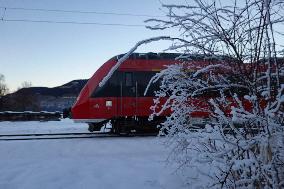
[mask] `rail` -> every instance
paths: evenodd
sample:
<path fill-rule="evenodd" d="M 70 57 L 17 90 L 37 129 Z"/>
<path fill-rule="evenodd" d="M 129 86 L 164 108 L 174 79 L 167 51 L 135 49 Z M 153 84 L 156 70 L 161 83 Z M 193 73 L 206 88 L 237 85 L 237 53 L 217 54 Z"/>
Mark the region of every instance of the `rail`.
<path fill-rule="evenodd" d="M 157 134 L 140 134 L 134 133 L 136 134 L 123 135 L 115 134 L 108 132 L 98 132 L 96 133 L 37 133 L 17 134 L 10 134 L 0 135 L 0 141 L 14 141 L 33 140 L 43 140 L 62 139 L 75 139 L 92 138 L 111 137 L 125 137 L 144 136 L 157 136 Z"/>

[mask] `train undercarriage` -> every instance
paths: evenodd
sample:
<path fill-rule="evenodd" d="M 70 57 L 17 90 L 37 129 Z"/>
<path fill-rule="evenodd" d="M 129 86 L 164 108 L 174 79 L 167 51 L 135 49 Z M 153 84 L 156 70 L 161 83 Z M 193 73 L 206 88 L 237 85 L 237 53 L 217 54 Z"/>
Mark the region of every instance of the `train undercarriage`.
<path fill-rule="evenodd" d="M 166 117 L 161 116 L 159 117 L 155 117 L 153 120 L 149 121 L 148 117 L 119 117 L 102 121 L 103 122 L 95 123 L 87 123 L 89 124 L 89 128 L 87 129 L 91 132 L 98 131 L 100 131 L 102 127 L 106 126 L 106 124 L 110 123 L 111 125 L 110 132 L 113 133 L 123 135 L 127 135 L 133 133 L 158 133 L 159 131 L 158 125 L 163 122 L 165 121 Z"/>

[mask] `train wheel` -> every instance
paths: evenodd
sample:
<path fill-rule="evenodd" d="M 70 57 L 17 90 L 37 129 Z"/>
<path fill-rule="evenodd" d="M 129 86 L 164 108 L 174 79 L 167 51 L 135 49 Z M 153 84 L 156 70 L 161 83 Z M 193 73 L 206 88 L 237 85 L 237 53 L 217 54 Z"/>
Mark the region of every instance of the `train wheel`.
<path fill-rule="evenodd" d="M 130 134 L 130 129 L 126 127 L 122 127 L 119 132 L 119 135 L 122 136 L 129 136 Z"/>
<path fill-rule="evenodd" d="M 119 134 L 117 135 L 124 136 L 129 136 L 131 132 L 131 127 L 130 127 L 128 122 L 124 120 L 117 119 L 117 120 L 112 121 L 112 133 Z"/>
<path fill-rule="evenodd" d="M 88 131 L 93 132 L 94 130 L 94 125 L 92 123 L 88 123 L 89 127 L 88 126 Z"/>
<path fill-rule="evenodd" d="M 96 131 L 100 131 L 100 130 L 102 127 L 104 123 L 88 123 L 89 127 L 88 130 L 91 132 Z"/>

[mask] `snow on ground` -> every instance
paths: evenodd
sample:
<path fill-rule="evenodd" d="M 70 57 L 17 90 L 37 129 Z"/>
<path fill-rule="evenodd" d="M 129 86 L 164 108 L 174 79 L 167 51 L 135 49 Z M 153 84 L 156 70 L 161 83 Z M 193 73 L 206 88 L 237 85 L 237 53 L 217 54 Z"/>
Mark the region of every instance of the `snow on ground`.
<path fill-rule="evenodd" d="M 0 188 L 11 189 L 66 189 L 86 189 L 90 188 L 95 189 L 134 189 L 161 189 L 184 188 L 180 179 L 177 175 L 173 174 L 173 169 L 164 163 L 168 153 L 162 144 L 164 138 L 150 137 L 138 137 L 104 138 L 100 137 L 98 138 L 57 140 L 10 141 L 0 141 Z M 69 120 L 61 122 L 0 122 L 0 130 L 1 134 L 22 133 L 26 132 L 35 133 L 76 131 L 84 132 L 87 130 L 87 126 L 83 124 L 76 124 Z"/>
<path fill-rule="evenodd" d="M 31 133 L 55 133 L 76 132 L 89 132 L 88 129 L 88 125 L 85 123 L 74 123 L 72 120 L 68 119 L 63 119 L 60 121 L 47 121 L 43 122 L 35 121 L 28 121 L 10 122 L 6 121 L 4 122 L 0 122 L 0 134 L 12 134 Z"/>

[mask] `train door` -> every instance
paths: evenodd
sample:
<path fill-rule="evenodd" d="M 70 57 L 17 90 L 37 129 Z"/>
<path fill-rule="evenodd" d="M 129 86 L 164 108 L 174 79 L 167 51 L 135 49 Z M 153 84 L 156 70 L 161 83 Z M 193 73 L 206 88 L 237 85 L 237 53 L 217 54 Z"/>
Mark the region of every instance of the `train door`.
<path fill-rule="evenodd" d="M 109 119 L 117 116 L 117 108 L 116 110 L 117 104 L 117 98 L 119 95 L 119 83 L 120 77 L 119 73 L 115 72 L 114 72 L 112 76 L 109 79 L 102 87 L 98 87 L 92 92 L 90 97 L 88 101 L 89 103 L 89 107 L 90 117 L 93 119 Z"/>
<path fill-rule="evenodd" d="M 124 72 L 124 76 L 122 81 L 121 84 L 121 107 L 120 106 L 121 115 L 128 116 L 135 116 L 137 113 L 137 83 L 134 78 L 134 73 L 132 72 Z"/>

